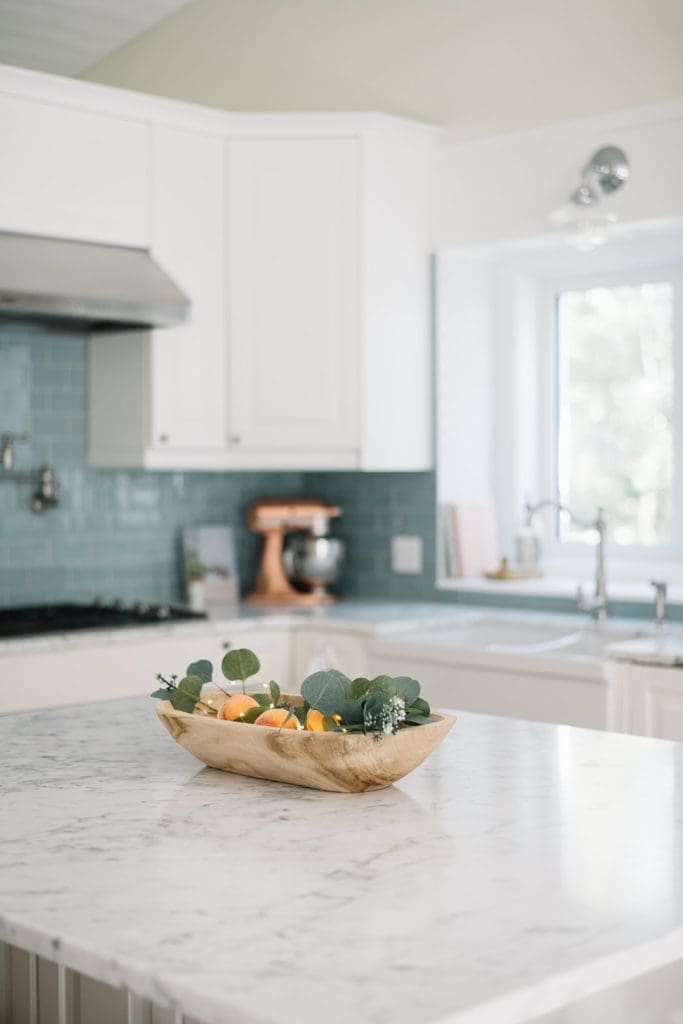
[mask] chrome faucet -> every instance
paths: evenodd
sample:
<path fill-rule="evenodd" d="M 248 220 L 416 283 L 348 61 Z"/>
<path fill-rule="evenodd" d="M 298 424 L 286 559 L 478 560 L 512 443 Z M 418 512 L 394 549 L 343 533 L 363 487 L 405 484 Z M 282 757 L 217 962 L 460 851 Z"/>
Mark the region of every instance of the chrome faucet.
<path fill-rule="evenodd" d="M 598 508 L 595 521 L 587 521 L 579 518 L 565 505 L 554 500 L 546 499 L 534 505 L 526 503 L 526 525 L 530 526 L 534 517 L 538 511 L 546 507 L 551 507 L 566 513 L 575 524 L 583 528 L 595 529 L 597 533 L 595 577 L 595 590 L 593 598 L 584 596 L 581 585 L 577 591 L 577 609 L 582 612 L 588 612 L 597 621 L 602 622 L 606 620 L 608 607 L 605 562 L 605 544 L 607 525 L 603 508 Z"/>

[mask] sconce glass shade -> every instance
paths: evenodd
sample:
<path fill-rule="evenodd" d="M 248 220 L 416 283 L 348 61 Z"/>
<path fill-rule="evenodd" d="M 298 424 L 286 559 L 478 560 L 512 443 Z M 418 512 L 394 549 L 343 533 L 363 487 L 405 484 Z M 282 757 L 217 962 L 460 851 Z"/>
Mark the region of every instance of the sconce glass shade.
<path fill-rule="evenodd" d="M 616 223 L 618 219 L 614 213 L 606 212 L 597 204 L 581 205 L 574 201 L 570 201 L 552 212 L 549 217 L 550 222 L 560 231 L 567 242 L 582 252 L 590 252 L 604 244 L 607 240 L 610 227 Z"/>

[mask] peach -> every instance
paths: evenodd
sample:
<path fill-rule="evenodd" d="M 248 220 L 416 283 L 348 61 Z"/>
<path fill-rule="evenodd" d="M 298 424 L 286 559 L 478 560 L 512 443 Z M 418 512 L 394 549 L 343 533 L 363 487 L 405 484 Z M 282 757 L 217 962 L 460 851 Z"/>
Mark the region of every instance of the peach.
<path fill-rule="evenodd" d="M 305 727 L 309 731 L 323 732 L 325 731 L 323 714 L 319 711 L 311 708 L 307 713 Z M 339 725 L 341 721 L 341 715 L 333 715 L 332 718 L 335 723 Z"/>
<path fill-rule="evenodd" d="M 322 732 L 324 731 L 323 716 L 321 712 L 315 709 L 311 708 L 307 711 L 305 726 L 306 730 L 311 731 Z"/>
<path fill-rule="evenodd" d="M 237 719 L 249 709 L 258 706 L 258 702 L 248 695 L 242 694 L 234 694 L 227 699 L 221 706 L 218 711 L 217 717 L 222 720 L 233 721 Z"/>
<path fill-rule="evenodd" d="M 302 727 L 297 717 L 284 708 L 274 708 L 266 710 L 256 718 L 255 724 L 258 725 L 289 729 L 300 730 Z"/>

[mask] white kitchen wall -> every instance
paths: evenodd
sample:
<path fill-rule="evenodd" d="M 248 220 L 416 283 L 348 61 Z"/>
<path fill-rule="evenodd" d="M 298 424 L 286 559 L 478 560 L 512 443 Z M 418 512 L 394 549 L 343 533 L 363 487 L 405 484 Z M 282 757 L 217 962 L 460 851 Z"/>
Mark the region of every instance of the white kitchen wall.
<path fill-rule="evenodd" d="M 650 220 L 683 215 L 683 100 L 620 112 L 616 114 L 554 124 L 543 128 L 492 137 L 466 143 L 444 141 L 437 158 L 433 238 L 437 249 L 524 238 L 551 233 L 548 214 L 563 203 L 579 182 L 579 171 L 596 148 L 606 144 L 617 144 L 625 150 L 631 164 L 631 179 L 619 193 L 605 201 L 623 222 Z"/>

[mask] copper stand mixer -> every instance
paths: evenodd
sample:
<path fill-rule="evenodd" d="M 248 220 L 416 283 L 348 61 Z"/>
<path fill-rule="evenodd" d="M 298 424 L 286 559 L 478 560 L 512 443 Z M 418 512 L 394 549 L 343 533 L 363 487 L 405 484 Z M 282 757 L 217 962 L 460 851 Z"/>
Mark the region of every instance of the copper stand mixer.
<path fill-rule="evenodd" d="M 264 546 L 256 585 L 246 600 L 251 602 L 313 605 L 335 601 L 335 597 L 327 591 L 327 586 L 336 581 L 343 554 L 343 544 L 339 539 L 329 536 L 330 520 L 343 514 L 341 508 L 310 498 L 260 499 L 249 505 L 248 523 L 250 530 L 264 535 Z M 296 589 L 288 578 L 286 567 L 293 579 L 312 588 L 306 593 Z M 284 545 L 285 535 L 293 532 L 303 535 L 293 538 L 285 552 Z"/>

